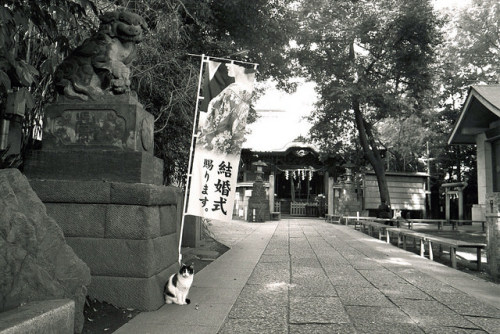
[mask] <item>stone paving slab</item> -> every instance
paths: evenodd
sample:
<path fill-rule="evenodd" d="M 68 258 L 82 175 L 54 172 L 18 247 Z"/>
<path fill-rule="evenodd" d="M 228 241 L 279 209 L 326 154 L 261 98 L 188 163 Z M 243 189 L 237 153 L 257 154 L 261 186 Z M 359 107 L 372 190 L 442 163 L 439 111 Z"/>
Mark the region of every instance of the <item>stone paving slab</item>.
<path fill-rule="evenodd" d="M 376 289 L 356 286 L 346 286 L 338 290 L 338 293 L 343 305 L 348 306 L 366 306 L 387 307 L 391 307 L 393 304 L 383 293 Z"/>
<path fill-rule="evenodd" d="M 293 334 L 346 334 L 357 333 L 353 325 L 351 324 L 309 324 L 290 324 L 288 328 L 289 329 L 288 333 Z"/>
<path fill-rule="evenodd" d="M 278 321 L 274 319 L 269 320 L 259 319 L 229 319 L 225 322 L 220 330 L 212 333 L 227 334 L 251 334 L 274 333 L 288 333 L 288 324 L 285 318 Z"/>
<path fill-rule="evenodd" d="M 289 296 L 292 297 L 338 297 L 337 291 L 333 285 L 329 282 L 322 282 L 320 283 L 311 281 L 309 285 L 302 284 L 302 285 L 295 284 L 291 284 L 289 288 Z"/>
<path fill-rule="evenodd" d="M 485 332 L 490 333 L 500 333 L 500 319 L 496 318 L 478 317 L 466 317 L 468 320 L 484 330 Z"/>
<path fill-rule="evenodd" d="M 179 320 L 187 321 L 183 333 L 400 333 L 500 333 L 500 286 L 418 256 L 342 225 L 329 224 L 317 219 L 287 219 L 274 224 L 274 230 L 267 224 L 252 224 L 250 234 L 261 234 L 267 237 L 243 238 L 230 250 L 199 273 L 191 297 L 200 306 L 199 310 L 187 307 L 162 308 L 154 315 L 147 318 L 152 325 L 143 320 L 139 322 L 142 330 L 164 323 L 163 332 L 180 333 Z M 170 320 L 181 311 L 175 326 L 165 325 Z M 117 333 L 133 333 L 130 330 Z M 246 229 L 240 226 L 238 232 Z"/>
<path fill-rule="evenodd" d="M 403 299 L 413 299 L 417 300 L 419 299 L 430 300 L 433 298 L 421 290 L 408 283 L 401 284 L 396 284 L 383 286 L 378 289 L 386 296 L 391 300 L 396 298 Z"/>
<path fill-rule="evenodd" d="M 289 303 L 290 311 L 290 318 L 288 322 L 298 324 L 307 323 L 342 324 L 351 322 L 339 297 L 310 297 L 295 297 L 291 298 Z"/>
<path fill-rule="evenodd" d="M 464 293 L 445 293 L 441 294 L 434 294 L 433 296 L 436 300 L 445 305 L 454 311 L 462 315 L 480 317 L 489 317 L 493 318 L 498 317 L 498 309 L 492 306 L 482 303 L 476 299 L 471 299 L 470 296 Z M 498 329 L 500 333 L 500 325 Z"/>
<path fill-rule="evenodd" d="M 480 329 L 464 317 L 450 309 L 444 305 L 434 300 L 422 300 L 400 299 L 393 299 L 394 303 L 404 312 L 410 316 L 416 323 L 424 327 L 453 327 L 473 329 Z"/>

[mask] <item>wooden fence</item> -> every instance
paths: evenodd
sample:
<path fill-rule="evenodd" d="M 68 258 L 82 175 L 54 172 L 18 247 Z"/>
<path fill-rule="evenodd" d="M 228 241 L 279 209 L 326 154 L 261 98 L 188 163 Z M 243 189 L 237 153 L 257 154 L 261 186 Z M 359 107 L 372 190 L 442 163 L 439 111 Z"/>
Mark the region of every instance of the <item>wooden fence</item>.
<path fill-rule="evenodd" d="M 295 202 L 291 202 L 290 214 L 296 216 L 306 216 L 306 207 L 307 203 Z"/>

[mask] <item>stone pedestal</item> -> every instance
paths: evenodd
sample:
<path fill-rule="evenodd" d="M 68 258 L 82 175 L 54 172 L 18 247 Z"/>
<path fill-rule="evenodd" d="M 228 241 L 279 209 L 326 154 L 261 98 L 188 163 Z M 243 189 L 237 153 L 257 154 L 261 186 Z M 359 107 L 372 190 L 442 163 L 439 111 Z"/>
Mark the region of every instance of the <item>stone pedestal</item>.
<path fill-rule="evenodd" d="M 48 214 L 56 220 L 63 230 L 67 242 L 91 270 L 92 280 L 88 290 L 89 296 L 116 306 L 145 310 L 155 310 L 164 304 L 163 289 L 169 275 L 177 270 L 179 224 L 182 211 L 182 193 L 178 188 L 162 186 L 162 161 L 153 156 L 153 119 L 135 99 L 124 97 L 112 97 L 94 102 L 63 102 L 48 107 L 45 115 L 43 149 L 33 153 L 26 163 L 25 170 L 32 187 L 46 206 Z"/>
<path fill-rule="evenodd" d="M 486 210 L 485 209 L 485 205 L 481 204 L 473 204 L 471 212 L 472 217 L 471 217 L 473 221 L 484 221 L 486 220 L 485 215 Z"/>
<path fill-rule="evenodd" d="M 153 156 L 153 116 L 144 110 L 141 105 L 133 97 L 124 97 L 110 97 L 92 102 L 76 102 L 63 99 L 57 104 L 50 105 L 46 108 L 44 120 L 44 129 L 41 150 L 33 152 L 26 162 L 24 171 L 27 176 L 34 179 L 99 180 L 154 184 L 161 185 L 163 181 L 163 161 Z"/>

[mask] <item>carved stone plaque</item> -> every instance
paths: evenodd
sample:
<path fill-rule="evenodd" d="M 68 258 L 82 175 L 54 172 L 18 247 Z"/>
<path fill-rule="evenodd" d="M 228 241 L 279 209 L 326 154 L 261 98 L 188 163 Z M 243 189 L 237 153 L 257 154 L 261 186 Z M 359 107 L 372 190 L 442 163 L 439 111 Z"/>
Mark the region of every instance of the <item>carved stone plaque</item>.
<path fill-rule="evenodd" d="M 48 119 L 48 124 L 44 125 L 45 132 L 53 135 L 59 144 L 67 146 L 81 145 L 90 146 L 94 145 L 105 146 L 113 146 L 121 148 L 126 147 L 127 136 L 125 119 L 117 115 L 114 110 L 101 110 L 97 111 L 79 110 L 65 110 L 57 117 L 53 119 Z"/>

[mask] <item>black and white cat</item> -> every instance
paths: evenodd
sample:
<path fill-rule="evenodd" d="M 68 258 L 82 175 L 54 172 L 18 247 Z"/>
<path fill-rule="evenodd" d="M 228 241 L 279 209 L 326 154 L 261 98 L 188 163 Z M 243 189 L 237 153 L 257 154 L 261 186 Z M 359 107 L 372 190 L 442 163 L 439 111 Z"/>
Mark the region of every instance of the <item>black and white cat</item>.
<path fill-rule="evenodd" d="M 171 304 L 173 303 L 181 305 L 185 305 L 190 303 L 190 301 L 187 297 L 188 293 L 193 281 L 194 269 L 192 265 L 188 266 L 184 264 L 182 264 L 179 272 L 172 275 L 170 277 L 164 288 L 164 296 L 166 304 Z"/>

